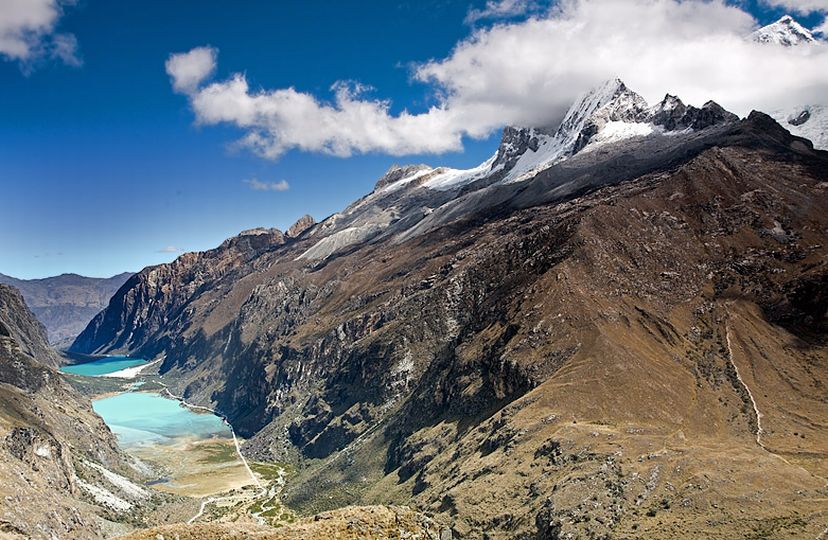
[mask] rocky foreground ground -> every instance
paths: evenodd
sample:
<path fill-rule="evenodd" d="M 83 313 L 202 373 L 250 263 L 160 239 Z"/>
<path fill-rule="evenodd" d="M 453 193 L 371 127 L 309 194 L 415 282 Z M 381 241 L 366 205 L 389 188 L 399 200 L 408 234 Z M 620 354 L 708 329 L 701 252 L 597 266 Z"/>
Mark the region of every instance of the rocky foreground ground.
<path fill-rule="evenodd" d="M 366 539 L 385 540 L 452 540 L 450 529 L 440 527 L 428 518 L 406 507 L 390 506 L 368 506 L 364 507 L 348 507 L 320 514 L 277 529 L 257 526 L 245 526 L 230 524 L 202 524 L 189 526 L 171 525 L 144 530 L 125 536 L 123 540 L 290 540 L 313 539 L 362 540 Z"/>

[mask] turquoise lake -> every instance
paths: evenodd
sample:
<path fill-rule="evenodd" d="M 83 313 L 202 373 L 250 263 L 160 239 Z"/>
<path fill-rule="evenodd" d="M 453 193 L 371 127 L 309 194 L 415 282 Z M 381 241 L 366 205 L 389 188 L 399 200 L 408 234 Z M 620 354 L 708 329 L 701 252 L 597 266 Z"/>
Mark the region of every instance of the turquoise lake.
<path fill-rule="evenodd" d="M 97 359 L 91 362 L 80 364 L 61 367 L 61 371 L 72 374 L 86 376 L 99 376 L 115 372 L 127 368 L 147 363 L 145 360 L 120 356 L 114 356 Z"/>
<path fill-rule="evenodd" d="M 219 417 L 212 414 L 198 414 L 182 406 L 179 402 L 153 393 L 129 392 L 93 401 L 92 406 L 96 413 L 102 417 L 105 422 L 116 435 L 122 447 L 138 446 L 156 443 L 172 443 L 177 438 L 192 436 L 203 438 L 215 437 L 228 438 L 232 436 L 229 428 Z"/>

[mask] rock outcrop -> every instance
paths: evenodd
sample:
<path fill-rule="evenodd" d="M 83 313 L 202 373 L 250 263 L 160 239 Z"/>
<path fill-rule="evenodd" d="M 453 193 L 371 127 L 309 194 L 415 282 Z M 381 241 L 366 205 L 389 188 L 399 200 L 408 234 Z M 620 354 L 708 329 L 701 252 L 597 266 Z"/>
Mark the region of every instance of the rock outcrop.
<path fill-rule="evenodd" d="M 316 224 L 315 219 L 311 216 L 306 214 L 296 221 L 286 232 L 286 236 L 290 238 L 297 238 L 306 231 Z"/>

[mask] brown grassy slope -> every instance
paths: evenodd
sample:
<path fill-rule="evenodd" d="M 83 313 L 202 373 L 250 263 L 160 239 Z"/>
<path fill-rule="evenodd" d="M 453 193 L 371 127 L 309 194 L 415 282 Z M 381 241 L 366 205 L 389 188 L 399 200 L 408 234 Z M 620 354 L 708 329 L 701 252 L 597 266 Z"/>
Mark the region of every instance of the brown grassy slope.
<path fill-rule="evenodd" d="M 454 523 L 459 533 L 507 538 L 536 533 L 610 534 L 621 538 L 766 537 L 813 538 L 828 525 L 824 472 L 828 442 L 826 416 L 828 360 L 824 341 L 813 340 L 819 320 L 791 326 L 791 289 L 825 275 L 826 185 L 805 176 L 799 166 L 740 149 L 712 150 L 676 172 L 583 198 L 571 255 L 517 295 L 507 298 L 507 320 L 516 325 L 500 354 L 501 365 L 515 364 L 541 381 L 538 386 L 476 427 L 450 416 L 414 430 L 402 444 L 402 466 L 358 496 L 364 501 L 403 500 L 413 492 L 418 505 Z M 506 333 L 507 324 L 493 323 L 457 347 L 452 393 L 474 397 L 481 383 L 456 365 L 471 364 Z M 490 225 L 479 232 L 490 248 L 514 234 L 516 219 Z M 735 363 L 762 413 L 762 447 L 756 443 L 757 422 L 749 397 L 734 372 Z M 556 223 L 555 211 L 535 210 L 529 224 Z M 349 473 L 336 464 L 322 470 L 332 479 L 348 479 Z M 423 388 L 424 399 L 440 399 L 440 387 Z M 308 485 L 320 486 L 317 470 L 308 473 Z M 359 447 L 350 453 L 358 469 L 361 458 Z M 296 486 L 294 495 L 304 502 L 304 492 Z M 727 350 L 728 329 L 735 349 Z M 775 221 L 787 232 L 778 234 Z"/>

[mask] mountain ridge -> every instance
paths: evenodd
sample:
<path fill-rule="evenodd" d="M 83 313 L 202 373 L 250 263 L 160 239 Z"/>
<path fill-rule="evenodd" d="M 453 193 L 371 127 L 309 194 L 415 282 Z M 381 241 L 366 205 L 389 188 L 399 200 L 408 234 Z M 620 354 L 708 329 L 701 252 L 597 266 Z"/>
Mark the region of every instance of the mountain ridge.
<path fill-rule="evenodd" d="M 470 171 L 412 169 L 288 242 L 188 255 L 138 274 L 73 344 L 80 352 L 126 352 L 150 358 L 165 355 L 160 369 L 178 393 L 223 412 L 247 441 L 244 452 L 259 458 L 295 463 L 301 471 L 284 492 L 290 506 L 308 514 L 340 506 L 406 501 L 450 524 L 458 537 L 475 537 L 484 533 L 543 539 L 568 535 L 643 535 L 650 538 L 735 537 L 769 519 L 791 537 L 815 536 L 821 529 L 816 501 L 823 496 L 828 434 L 815 421 L 826 413 L 820 399 L 826 355 L 825 299 L 813 293 L 828 273 L 823 260 L 828 156 L 760 112 L 739 121 L 710 105 L 695 129 L 687 126 L 670 135 L 638 133 L 584 148 L 518 182 L 504 182 L 504 169 L 490 160 Z M 686 116 L 670 95 L 657 105 L 666 124 Z M 786 416 L 781 395 L 796 405 L 801 421 Z M 769 485 L 761 504 L 750 498 L 758 481 Z"/>

